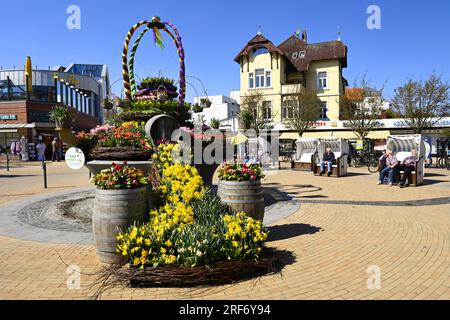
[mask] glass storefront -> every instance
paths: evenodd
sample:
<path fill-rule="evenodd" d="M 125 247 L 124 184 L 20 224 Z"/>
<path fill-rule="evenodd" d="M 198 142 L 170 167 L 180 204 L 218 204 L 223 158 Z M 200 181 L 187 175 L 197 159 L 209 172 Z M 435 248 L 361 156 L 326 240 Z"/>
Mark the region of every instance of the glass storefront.
<path fill-rule="evenodd" d="M 72 107 L 80 112 L 92 115 L 92 116 L 99 117 L 100 104 L 98 96 L 99 85 L 94 79 L 84 76 L 67 75 L 66 73 L 43 70 L 32 71 L 32 83 L 33 91 L 28 93 L 26 90 L 26 78 L 24 75 L 24 70 L 7 70 L 5 71 L 0 71 L 0 101 L 12 101 L 23 100 L 39 102 L 43 102 L 60 103 Z M 82 89 L 80 88 L 91 88 L 89 89 Z M 95 74 L 90 75 L 95 77 Z"/>

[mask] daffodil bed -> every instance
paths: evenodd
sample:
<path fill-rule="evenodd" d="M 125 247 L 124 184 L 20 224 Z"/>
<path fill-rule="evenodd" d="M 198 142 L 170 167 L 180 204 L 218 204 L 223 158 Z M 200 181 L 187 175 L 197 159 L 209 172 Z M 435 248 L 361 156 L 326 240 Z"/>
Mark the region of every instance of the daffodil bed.
<path fill-rule="evenodd" d="M 229 283 L 250 276 L 274 271 L 275 256 L 263 248 L 268 232 L 261 222 L 245 215 L 245 213 L 231 213 L 214 193 L 204 188 L 202 179 L 196 168 L 188 164 L 183 164 L 180 145 L 169 143 L 163 143 L 158 146 L 153 158 L 155 166 L 160 175 L 160 180 L 154 186 L 156 208 L 150 212 L 149 222 L 140 226 L 133 226 L 118 235 L 117 253 L 123 257 L 123 262 L 120 267 L 116 266 L 109 267 L 104 275 L 108 275 L 109 281 L 121 282 L 125 279 L 133 286 L 186 286 Z"/>

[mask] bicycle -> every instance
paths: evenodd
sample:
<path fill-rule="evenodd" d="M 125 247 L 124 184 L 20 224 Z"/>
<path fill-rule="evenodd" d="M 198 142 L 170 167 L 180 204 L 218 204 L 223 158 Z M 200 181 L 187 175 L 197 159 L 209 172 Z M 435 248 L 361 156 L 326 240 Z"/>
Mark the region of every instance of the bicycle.
<path fill-rule="evenodd" d="M 369 154 L 367 165 L 368 170 L 370 173 L 374 173 L 379 172 L 382 166 L 382 162 L 380 161 L 378 156 L 375 154 Z"/>
<path fill-rule="evenodd" d="M 450 170 L 450 161 L 448 156 L 444 156 L 439 158 L 438 159 L 436 163 L 438 168 L 440 168 Z"/>

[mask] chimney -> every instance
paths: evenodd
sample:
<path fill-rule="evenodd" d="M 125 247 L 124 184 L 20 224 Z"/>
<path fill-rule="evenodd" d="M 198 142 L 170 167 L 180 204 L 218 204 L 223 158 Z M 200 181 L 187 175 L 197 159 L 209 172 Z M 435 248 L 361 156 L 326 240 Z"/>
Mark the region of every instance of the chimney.
<path fill-rule="evenodd" d="M 306 28 L 305 30 L 303 30 L 302 35 L 302 39 L 306 44 L 307 42 L 307 33 Z"/>

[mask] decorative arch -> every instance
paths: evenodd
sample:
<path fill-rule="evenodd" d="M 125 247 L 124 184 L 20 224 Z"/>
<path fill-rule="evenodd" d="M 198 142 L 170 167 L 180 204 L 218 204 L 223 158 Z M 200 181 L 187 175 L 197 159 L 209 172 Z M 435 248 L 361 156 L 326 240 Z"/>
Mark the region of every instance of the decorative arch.
<path fill-rule="evenodd" d="M 138 47 L 144 35 L 150 30 L 161 30 L 167 33 L 172 39 L 177 49 L 180 67 L 179 78 L 179 95 L 178 99 L 180 105 L 183 105 L 185 101 L 186 88 L 185 73 L 184 50 L 179 32 L 173 25 L 168 22 L 161 22 L 159 17 L 153 17 L 151 22 L 144 20 L 137 23 L 129 30 L 125 39 L 122 57 L 123 81 L 126 101 L 132 101 L 135 93 L 136 93 L 136 88 L 134 72 L 134 58 Z M 129 61 L 128 58 L 129 45 L 132 37 L 137 30 L 138 29 L 145 25 L 146 27 L 136 40 L 132 48 Z"/>

